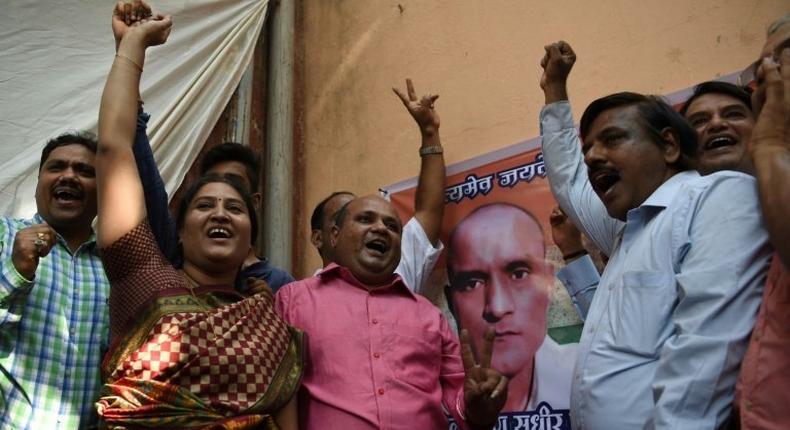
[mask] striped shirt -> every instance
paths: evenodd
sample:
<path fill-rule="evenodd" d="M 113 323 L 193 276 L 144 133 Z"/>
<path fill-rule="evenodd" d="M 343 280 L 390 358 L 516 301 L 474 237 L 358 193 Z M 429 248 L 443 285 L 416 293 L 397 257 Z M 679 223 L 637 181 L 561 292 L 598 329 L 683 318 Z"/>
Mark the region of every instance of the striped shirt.
<path fill-rule="evenodd" d="M 0 412 L 0 429 L 68 429 L 87 428 L 96 424 L 95 402 L 100 386 L 100 362 L 107 343 L 108 319 L 107 304 L 109 285 L 102 267 L 94 234 L 72 254 L 63 238 L 58 235 L 56 244 L 48 255 L 40 260 L 33 283 L 25 279 L 16 271 L 11 260 L 15 234 L 20 230 L 44 220 L 37 214 L 33 219 L 25 220 L 0 217 L 0 262 L 2 269 L 0 276 Z"/>

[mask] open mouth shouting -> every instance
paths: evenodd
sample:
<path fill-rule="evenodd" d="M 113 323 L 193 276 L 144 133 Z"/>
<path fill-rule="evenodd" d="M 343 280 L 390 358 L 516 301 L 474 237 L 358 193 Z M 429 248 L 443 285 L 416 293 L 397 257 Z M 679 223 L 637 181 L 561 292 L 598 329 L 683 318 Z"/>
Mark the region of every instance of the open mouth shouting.
<path fill-rule="evenodd" d="M 605 201 L 613 189 L 621 179 L 619 172 L 615 169 L 603 167 L 604 168 L 591 168 L 588 173 L 589 180 L 594 190 L 603 201 Z"/>
<path fill-rule="evenodd" d="M 52 196 L 56 202 L 62 205 L 70 205 L 78 202 L 82 200 L 84 196 L 84 194 L 81 188 L 70 185 L 59 185 L 53 188 Z"/>
<path fill-rule="evenodd" d="M 713 136 L 707 139 L 703 147 L 703 151 L 710 151 L 719 150 L 723 148 L 729 148 L 734 146 L 739 142 L 735 137 L 728 134 L 723 135 Z"/>
<path fill-rule="evenodd" d="M 391 247 L 391 244 L 386 239 L 376 237 L 376 238 L 369 239 L 364 242 L 365 249 L 374 256 L 379 257 L 383 257 L 387 254 Z"/>
<path fill-rule="evenodd" d="M 233 236 L 233 232 L 228 228 L 224 226 L 210 226 L 207 232 L 207 235 L 209 238 L 218 240 L 229 239 Z"/>

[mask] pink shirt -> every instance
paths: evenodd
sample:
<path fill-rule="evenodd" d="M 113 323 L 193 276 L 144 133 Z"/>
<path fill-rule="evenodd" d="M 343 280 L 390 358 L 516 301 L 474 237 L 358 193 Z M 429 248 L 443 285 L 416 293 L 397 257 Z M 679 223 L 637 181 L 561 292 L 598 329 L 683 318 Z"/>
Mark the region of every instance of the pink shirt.
<path fill-rule="evenodd" d="M 736 391 L 736 407 L 740 415 L 741 429 L 787 429 L 790 422 L 790 273 L 782 264 L 777 255 L 774 256 L 763 295 L 763 300 L 742 367 Z"/>
<path fill-rule="evenodd" d="M 275 297 L 275 307 L 287 322 L 305 332 L 307 341 L 307 355 L 299 401 L 300 429 L 346 430 L 367 429 L 447 429 L 448 422 L 442 406 L 451 412 L 456 421 L 462 423 L 459 410 L 463 410 L 463 387 L 464 373 L 458 341 L 441 312 L 426 299 L 411 292 L 397 275 L 391 284 L 368 291 L 347 269 L 331 263 L 316 276 L 289 284 L 278 291 Z"/>

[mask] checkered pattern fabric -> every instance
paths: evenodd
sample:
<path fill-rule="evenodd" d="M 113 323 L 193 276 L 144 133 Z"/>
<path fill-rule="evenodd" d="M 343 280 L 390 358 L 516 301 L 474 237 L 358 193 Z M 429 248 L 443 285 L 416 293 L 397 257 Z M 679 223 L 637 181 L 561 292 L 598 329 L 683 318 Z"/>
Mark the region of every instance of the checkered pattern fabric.
<path fill-rule="evenodd" d="M 270 384 L 289 342 L 289 333 L 285 324 L 274 312 L 272 305 L 259 295 L 204 313 L 176 313 L 163 316 L 152 329 L 146 342 L 126 359 L 121 362 L 112 374 L 111 381 L 126 377 L 150 380 L 173 381 L 209 403 L 212 407 L 237 412 L 245 410 L 255 404 Z"/>
<path fill-rule="evenodd" d="M 0 274 L 0 429 L 81 429 L 96 423 L 96 413 L 92 403 L 97 399 L 100 386 L 100 362 L 106 342 L 108 326 L 107 302 L 109 286 L 99 259 L 94 238 L 90 239 L 72 254 L 60 236 L 48 256 L 41 259 L 33 282 L 28 282 L 17 273 L 11 260 L 15 235 L 19 230 L 44 221 L 37 214 L 32 220 L 0 218 L 0 262 L 2 270 Z"/>
<path fill-rule="evenodd" d="M 122 358 L 111 372 L 110 382 L 124 377 L 145 380 L 155 380 L 176 384 L 187 389 L 216 409 L 229 412 L 243 411 L 256 403 L 267 390 L 288 347 L 290 336 L 287 326 L 274 310 L 273 304 L 259 295 L 220 307 L 212 307 L 201 294 L 190 295 L 188 282 L 158 252 L 148 224 L 143 223 L 101 252 L 112 286 L 112 294 L 110 298 L 111 331 L 114 336 L 134 331 L 137 319 L 162 292 L 181 301 L 191 300 L 200 311 L 170 313 L 159 318 L 148 333 L 147 338 L 137 350 Z"/>

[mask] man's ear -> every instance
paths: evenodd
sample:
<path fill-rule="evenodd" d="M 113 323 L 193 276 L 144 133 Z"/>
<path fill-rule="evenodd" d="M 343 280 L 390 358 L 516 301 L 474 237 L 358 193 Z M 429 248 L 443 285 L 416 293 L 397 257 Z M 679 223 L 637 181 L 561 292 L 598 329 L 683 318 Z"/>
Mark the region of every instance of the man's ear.
<path fill-rule="evenodd" d="M 680 142 L 677 134 L 671 127 L 665 127 L 661 132 L 661 134 L 664 144 L 662 149 L 665 162 L 668 166 L 674 166 L 682 159 L 682 152 L 680 146 Z"/>
<path fill-rule="evenodd" d="M 340 233 L 340 229 L 337 225 L 333 225 L 331 229 L 330 238 L 330 245 L 333 249 L 337 246 L 339 233 Z"/>
<path fill-rule="evenodd" d="M 321 230 L 317 229 L 315 229 L 311 231 L 311 236 L 310 240 L 314 247 L 320 251 L 322 248 L 324 244 L 323 243 L 322 237 Z"/>
<path fill-rule="evenodd" d="M 256 192 L 251 195 L 256 212 L 260 212 L 261 210 L 262 195 L 260 192 Z M 259 214 L 259 219 L 261 218 Z"/>

